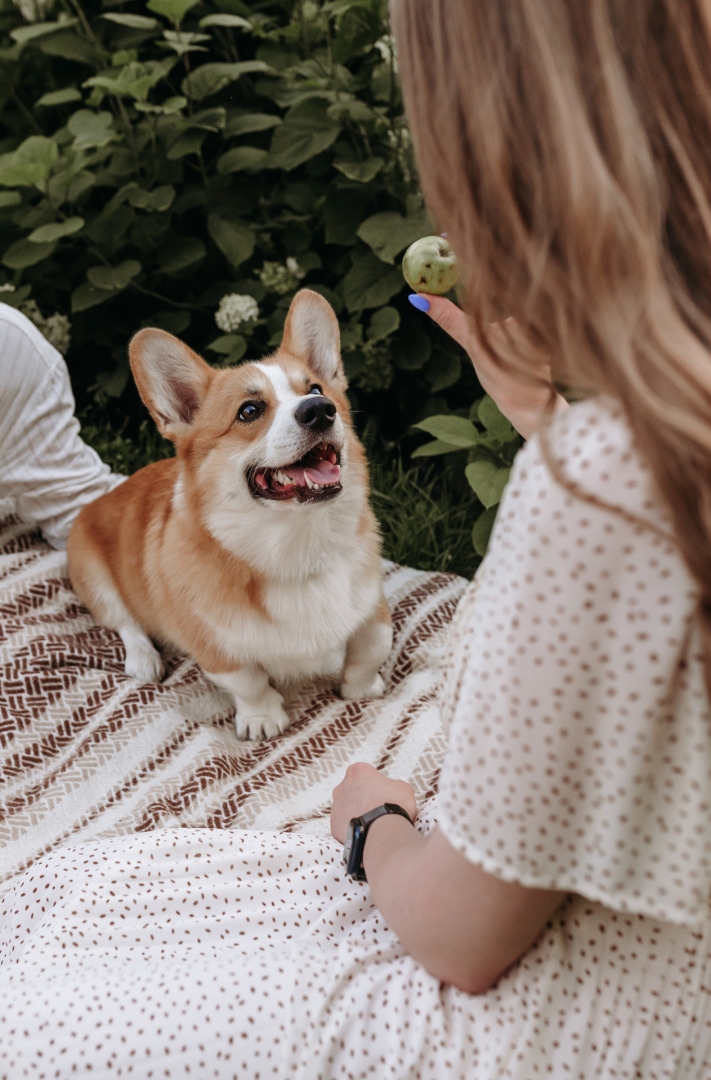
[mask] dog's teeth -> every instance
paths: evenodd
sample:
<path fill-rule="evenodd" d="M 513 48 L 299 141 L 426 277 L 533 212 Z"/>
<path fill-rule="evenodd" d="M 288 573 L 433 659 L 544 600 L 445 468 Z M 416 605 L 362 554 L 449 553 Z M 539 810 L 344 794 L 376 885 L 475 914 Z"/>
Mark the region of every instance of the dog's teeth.
<path fill-rule="evenodd" d="M 309 489 L 313 489 L 317 486 L 310 478 L 306 472 L 304 478 L 306 485 Z"/>

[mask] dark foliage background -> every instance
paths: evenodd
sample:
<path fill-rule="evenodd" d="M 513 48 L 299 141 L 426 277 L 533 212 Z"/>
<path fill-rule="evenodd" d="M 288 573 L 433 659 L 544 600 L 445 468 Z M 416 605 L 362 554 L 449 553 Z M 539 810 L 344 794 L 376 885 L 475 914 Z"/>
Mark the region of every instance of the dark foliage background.
<path fill-rule="evenodd" d="M 475 551 L 464 570 L 471 571 L 481 555 L 518 440 L 503 418 L 484 401 L 469 362 L 437 327 L 410 307 L 398 261 L 407 244 L 432 229 L 420 195 L 398 82 L 397 64 L 383 0 L 268 0 L 251 4 L 240 0 L 103 0 L 0 0 L 0 300 L 22 307 L 66 355 L 81 410 L 107 457 L 124 437 L 140 447 L 139 457 L 161 452 L 147 431 L 128 370 L 126 343 L 139 327 L 154 324 L 181 336 L 214 364 L 264 355 L 278 344 L 290 298 L 301 284 L 321 292 L 337 310 L 355 414 L 372 456 L 396 469 L 384 486 L 395 488 L 409 475 L 414 485 L 407 498 L 425 514 L 414 492 L 446 493 L 466 509 L 467 544 L 474 525 Z M 410 455 L 437 455 L 438 460 L 423 470 Z M 424 446 L 413 425 L 421 421 L 434 440 Z"/>

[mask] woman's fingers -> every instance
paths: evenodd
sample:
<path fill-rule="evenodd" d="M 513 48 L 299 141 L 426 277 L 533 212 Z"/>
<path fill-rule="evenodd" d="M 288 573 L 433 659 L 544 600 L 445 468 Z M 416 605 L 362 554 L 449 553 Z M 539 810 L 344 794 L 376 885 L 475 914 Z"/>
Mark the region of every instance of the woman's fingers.
<path fill-rule="evenodd" d="M 469 318 L 456 304 L 442 296 L 420 293 L 410 296 L 410 302 L 419 310 L 424 311 L 451 337 L 468 352 L 476 345 Z"/>

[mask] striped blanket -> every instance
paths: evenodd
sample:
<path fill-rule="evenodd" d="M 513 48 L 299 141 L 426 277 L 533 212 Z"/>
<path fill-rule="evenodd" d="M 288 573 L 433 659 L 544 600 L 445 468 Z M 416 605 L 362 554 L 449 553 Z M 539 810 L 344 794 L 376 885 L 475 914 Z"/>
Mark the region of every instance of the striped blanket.
<path fill-rule="evenodd" d="M 0 892 L 17 873 L 54 847 L 101 837 L 157 828 L 199 826 L 327 833 L 331 791 L 350 761 L 365 760 L 413 783 L 420 799 L 432 794 L 445 747 L 437 701 L 438 666 L 448 625 L 467 582 L 453 575 L 425 573 L 385 562 L 385 591 L 394 618 L 395 644 L 384 672 L 388 688 L 383 700 L 362 702 L 343 702 L 326 681 L 314 681 L 295 690 L 285 703 L 294 723 L 280 738 L 260 743 L 242 743 L 235 736 L 230 702 L 183 653 L 165 655 L 167 672 L 161 684 L 140 684 L 123 672 L 123 648 L 118 635 L 96 624 L 69 588 L 65 558 L 12 517 L 0 515 Z"/>

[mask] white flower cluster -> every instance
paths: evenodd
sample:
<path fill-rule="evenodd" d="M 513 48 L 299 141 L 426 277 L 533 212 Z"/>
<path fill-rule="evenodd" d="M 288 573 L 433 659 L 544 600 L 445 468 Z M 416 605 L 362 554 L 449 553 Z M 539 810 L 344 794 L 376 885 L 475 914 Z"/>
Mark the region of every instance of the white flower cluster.
<path fill-rule="evenodd" d="M 252 296 L 241 294 L 228 294 L 222 298 L 215 316 L 215 321 L 219 329 L 226 333 L 232 332 L 238 329 L 242 324 L 256 320 L 259 315 L 259 308 L 257 302 Z"/>
<path fill-rule="evenodd" d="M 279 295 L 285 295 L 295 289 L 298 283 L 305 274 L 294 257 L 287 257 L 285 264 L 267 261 L 263 265 L 258 274 L 262 283 L 269 291 Z"/>
<path fill-rule="evenodd" d="M 71 339 L 70 335 L 71 325 L 68 317 L 57 312 L 50 316 L 45 318 L 41 313 L 35 300 L 28 300 L 20 305 L 20 310 L 30 319 L 43 335 L 61 354 L 65 355 L 69 347 Z"/>

